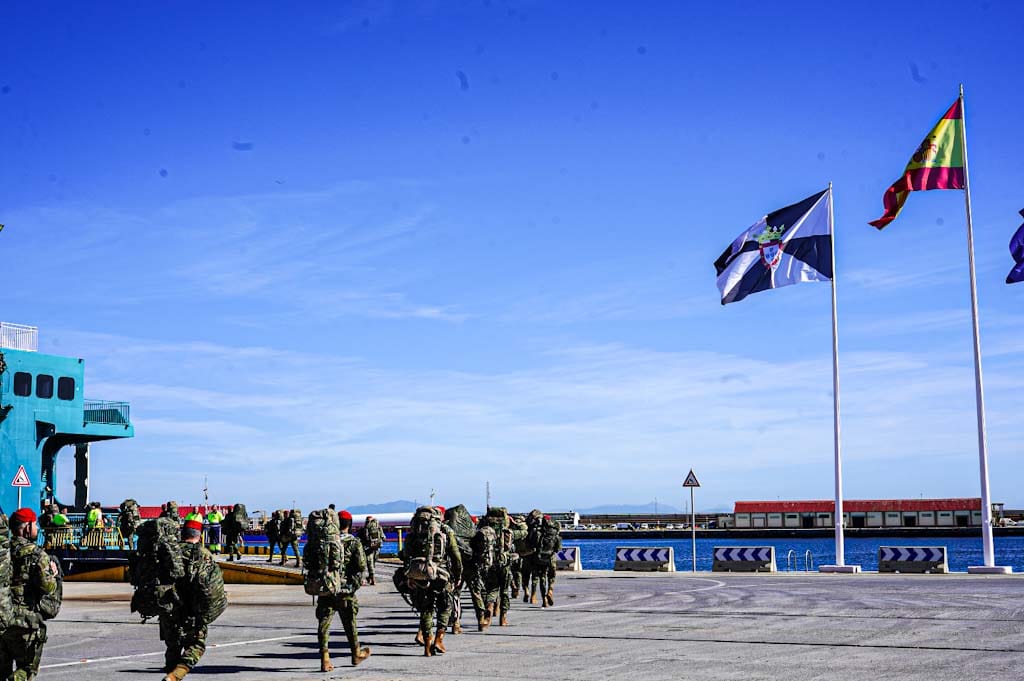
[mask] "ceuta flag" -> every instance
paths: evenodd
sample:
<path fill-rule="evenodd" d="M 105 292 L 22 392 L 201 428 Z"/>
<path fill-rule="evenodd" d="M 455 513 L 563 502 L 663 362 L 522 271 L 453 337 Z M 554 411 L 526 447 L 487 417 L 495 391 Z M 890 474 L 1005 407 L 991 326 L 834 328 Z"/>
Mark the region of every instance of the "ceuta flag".
<path fill-rule="evenodd" d="M 738 236 L 714 263 L 717 273 L 717 284 L 721 293 L 723 305 L 741 300 L 752 293 L 808 281 L 830 281 L 833 275 L 832 252 L 831 190 L 827 189 L 797 203 L 767 214 Z"/>
<path fill-rule="evenodd" d="M 1024 281 L 1024 223 L 1018 229 L 1011 239 L 1009 246 L 1011 255 L 1017 263 L 1007 276 L 1006 280 L 1006 284 L 1017 283 Z M 1024 218 L 1024 210 L 1020 210 L 1020 214 Z"/>
<path fill-rule="evenodd" d="M 885 212 L 881 218 L 869 223 L 879 229 L 884 228 L 898 216 L 910 191 L 941 189 L 963 189 L 965 180 L 964 165 L 962 115 L 962 99 L 958 98 L 915 151 L 902 176 L 886 190 L 883 200 Z"/>

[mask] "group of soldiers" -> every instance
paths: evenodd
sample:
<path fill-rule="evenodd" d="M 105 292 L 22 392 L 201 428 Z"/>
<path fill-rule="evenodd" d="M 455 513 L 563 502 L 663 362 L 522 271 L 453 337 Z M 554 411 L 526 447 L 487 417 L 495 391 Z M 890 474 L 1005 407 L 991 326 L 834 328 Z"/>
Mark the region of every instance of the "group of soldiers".
<path fill-rule="evenodd" d="M 420 617 L 415 641 L 428 657 L 446 653 L 445 633 L 461 634 L 461 594 L 468 589 L 481 633 L 497 618 L 499 626 L 507 626 L 511 602 L 522 593 L 524 603 L 536 603 L 539 590 L 544 608 L 554 604 L 555 558 L 561 546 L 557 525 L 537 509 L 526 516 L 510 516 L 504 508 L 492 508 L 477 521 L 461 505 L 450 509 L 425 505 L 417 509 L 399 555 L 403 563 L 394 574 L 394 585 Z M 158 617 L 160 637 L 165 643 L 165 681 L 182 681 L 204 654 L 209 626 L 228 606 L 221 572 L 208 546 L 219 551 L 221 535 L 209 532 L 211 525 L 221 525 L 229 561 L 237 558 L 245 507 L 238 504 L 227 514 L 216 513 L 212 519 L 195 509 L 182 518 L 175 501 L 164 504 L 159 518 L 142 523 L 132 499 L 121 505 L 120 529 L 133 549 L 129 563 L 129 578 L 135 589 L 130 608 L 145 619 Z M 322 672 L 334 670 L 329 651 L 329 633 L 335 613 L 341 618 L 354 666 L 368 658 L 372 652 L 358 643 L 358 589 L 364 584 L 375 584 L 375 562 L 386 536 L 379 523 L 370 515 L 356 536 L 352 534 L 352 516 L 346 511 L 336 512 L 333 505 L 312 514 L 306 528 L 300 511 L 276 511 L 267 524 L 268 539 L 285 549 L 292 546 L 298 566 L 305 562 L 306 591 L 317 596 L 316 611 Z M 29 681 L 36 675 L 46 637 L 46 621 L 59 612 L 62 590 L 59 563 L 48 556 L 38 541 L 40 521 L 31 509 L 23 508 L 12 514 L 10 521 L 0 512 L 0 678 Z M 60 509 L 46 508 L 48 526 L 61 527 Z M 299 558 L 298 540 L 304 531 L 308 532 L 304 553 Z M 334 533 L 322 541 L 325 526 Z"/>

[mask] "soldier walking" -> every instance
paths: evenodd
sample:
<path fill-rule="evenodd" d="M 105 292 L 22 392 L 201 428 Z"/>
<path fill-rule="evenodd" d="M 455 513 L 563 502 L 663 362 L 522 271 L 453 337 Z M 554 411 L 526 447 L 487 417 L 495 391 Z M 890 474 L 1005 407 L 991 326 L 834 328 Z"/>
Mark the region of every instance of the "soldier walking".
<path fill-rule="evenodd" d="M 275 550 L 277 549 L 280 541 L 280 531 L 282 519 L 282 513 L 279 509 L 272 512 L 271 517 L 265 524 L 264 529 L 267 538 L 269 549 L 269 556 L 267 562 L 272 562 Z"/>
<path fill-rule="evenodd" d="M 225 547 L 229 561 L 241 560 L 240 547 L 240 542 L 244 532 L 244 524 L 248 519 L 246 510 L 244 504 L 236 503 L 233 507 L 231 512 L 223 519 L 222 523 L 224 535 Z M 273 545 L 272 543 L 270 553 L 273 554 Z"/>
<path fill-rule="evenodd" d="M 303 528 L 302 523 L 303 517 L 300 509 L 291 509 L 290 513 L 285 510 L 280 528 L 280 543 L 282 555 L 280 564 L 285 566 L 287 559 L 287 549 L 291 547 L 295 556 L 296 564 L 297 568 L 301 566 L 301 559 L 298 546 L 298 543 L 303 533 Z"/>
<path fill-rule="evenodd" d="M 365 522 L 358 535 L 364 551 L 367 567 L 367 582 L 371 585 L 375 585 L 375 568 L 377 557 L 385 539 L 385 535 L 378 520 L 371 515 L 368 515 Z"/>
<path fill-rule="evenodd" d="M 181 681 L 196 665 L 205 651 L 209 624 L 222 614 L 227 604 L 222 574 L 212 554 L 202 544 L 203 522 L 197 519 L 186 521 L 181 533 L 181 547 L 184 576 L 174 585 L 178 596 L 171 611 L 159 616 L 160 638 L 165 642 L 165 681 Z"/>
<path fill-rule="evenodd" d="M 57 615 L 60 607 L 61 586 L 59 568 L 37 543 L 39 529 L 35 512 L 28 508 L 21 508 L 14 512 L 10 519 L 11 538 L 10 545 L 11 574 L 10 579 L 11 609 L 5 613 L 9 618 L 8 625 L 0 635 L 0 677 L 14 681 L 31 681 L 38 673 L 42 651 L 47 638 L 46 621 Z"/>
<path fill-rule="evenodd" d="M 340 582 L 337 593 L 327 593 L 317 596 L 316 615 L 318 622 L 318 640 L 321 658 L 321 672 L 333 671 L 334 667 L 330 659 L 329 646 L 330 627 L 336 612 L 341 620 L 350 648 L 352 666 L 358 665 L 371 655 L 371 648 L 359 646 L 357 626 L 358 602 L 356 593 L 361 584 L 362 576 L 366 566 L 362 547 L 358 539 L 350 534 L 352 517 L 350 513 L 343 510 L 338 516 L 338 524 L 340 537 L 342 564 L 336 568 L 340 570 L 340 574 L 333 577 Z M 327 510 L 328 516 L 333 515 L 333 510 Z M 325 570 L 330 569 L 329 563 L 323 563 L 328 566 Z M 306 550 L 310 550 L 309 542 Z M 328 522 L 334 522 L 331 517 Z"/>
<path fill-rule="evenodd" d="M 416 643 L 424 646 L 424 656 L 446 653 L 444 638 L 454 605 L 453 585 L 462 581 L 462 560 L 456 536 L 452 528 L 442 522 L 441 512 L 436 507 L 424 506 L 415 512 L 409 532 L 399 557 L 403 560 L 412 603 L 420 615 L 420 620 Z M 433 618 L 436 613 L 436 634 L 433 629 Z"/>

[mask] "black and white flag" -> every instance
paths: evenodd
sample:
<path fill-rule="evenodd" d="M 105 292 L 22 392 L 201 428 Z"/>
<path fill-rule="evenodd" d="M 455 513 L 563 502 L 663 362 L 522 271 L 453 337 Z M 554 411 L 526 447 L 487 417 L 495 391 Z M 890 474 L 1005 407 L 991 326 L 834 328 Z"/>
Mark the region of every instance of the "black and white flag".
<path fill-rule="evenodd" d="M 831 189 L 827 189 L 797 203 L 770 213 L 739 235 L 715 262 L 718 287 L 721 293 L 723 305 L 741 300 L 752 293 L 808 281 L 830 281 L 833 275 L 832 250 Z"/>

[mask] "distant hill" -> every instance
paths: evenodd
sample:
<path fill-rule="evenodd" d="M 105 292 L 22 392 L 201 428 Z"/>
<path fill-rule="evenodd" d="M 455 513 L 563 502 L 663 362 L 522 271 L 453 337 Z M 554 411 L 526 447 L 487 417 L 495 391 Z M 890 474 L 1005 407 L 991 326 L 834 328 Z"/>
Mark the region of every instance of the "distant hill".
<path fill-rule="evenodd" d="M 397 500 L 378 504 L 370 504 L 346 507 L 349 512 L 355 514 L 377 514 L 390 513 L 413 512 L 417 507 L 415 502 L 406 500 Z"/>
<path fill-rule="evenodd" d="M 683 513 L 683 511 L 673 506 L 662 503 L 655 504 L 653 501 L 645 504 L 615 504 L 603 505 L 587 508 L 573 509 L 578 513 L 586 515 L 621 514 L 652 514 L 656 512 L 660 514 L 676 514 Z"/>

